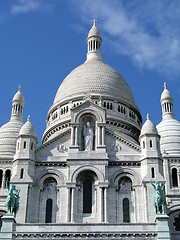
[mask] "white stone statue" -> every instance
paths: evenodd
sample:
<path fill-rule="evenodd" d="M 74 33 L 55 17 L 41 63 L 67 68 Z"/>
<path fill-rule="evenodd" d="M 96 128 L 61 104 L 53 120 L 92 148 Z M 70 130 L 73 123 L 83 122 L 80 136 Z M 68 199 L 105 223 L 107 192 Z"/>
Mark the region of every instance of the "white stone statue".
<path fill-rule="evenodd" d="M 93 137 L 94 135 L 93 130 L 90 125 L 90 122 L 87 122 L 86 126 L 84 126 L 83 137 L 84 135 L 84 143 L 85 151 L 89 151 L 93 150 Z"/>

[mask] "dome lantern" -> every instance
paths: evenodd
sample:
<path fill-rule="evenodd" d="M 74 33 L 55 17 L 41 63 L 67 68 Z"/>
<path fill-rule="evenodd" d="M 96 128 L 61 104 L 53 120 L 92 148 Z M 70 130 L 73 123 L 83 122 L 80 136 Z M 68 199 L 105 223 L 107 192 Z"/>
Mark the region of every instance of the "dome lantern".
<path fill-rule="evenodd" d="M 22 120 L 22 116 L 24 104 L 24 98 L 21 92 L 21 85 L 19 85 L 18 91 L 14 96 L 12 102 L 12 107 L 11 120 L 13 119 L 17 119 Z"/>
<path fill-rule="evenodd" d="M 164 83 L 164 90 L 161 95 L 161 99 L 160 102 L 161 100 L 162 112 L 162 116 L 163 120 L 165 119 L 174 118 L 173 107 L 173 99 L 171 94 L 167 89 L 167 85 L 168 84 Z"/>
<path fill-rule="evenodd" d="M 87 39 L 87 43 L 88 47 L 87 45 L 88 51 L 87 56 L 87 60 L 94 59 L 94 58 L 100 60 L 102 59 L 101 49 L 101 45 L 102 41 L 101 35 L 99 30 L 96 26 L 96 24 L 97 20 L 95 18 L 93 21 L 94 23 L 92 27 L 89 32 Z"/>

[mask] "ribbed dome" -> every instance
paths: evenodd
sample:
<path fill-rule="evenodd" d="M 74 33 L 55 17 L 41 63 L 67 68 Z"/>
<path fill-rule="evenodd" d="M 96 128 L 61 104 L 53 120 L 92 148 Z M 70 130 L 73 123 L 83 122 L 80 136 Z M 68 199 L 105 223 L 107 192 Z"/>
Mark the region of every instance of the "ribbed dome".
<path fill-rule="evenodd" d="M 157 128 L 158 132 L 161 137 L 160 139 L 161 151 L 165 151 L 164 150 L 168 153 L 176 154 L 180 154 L 180 122 L 172 118 L 170 119 L 162 120 L 157 126 Z"/>
<path fill-rule="evenodd" d="M 147 119 L 143 126 L 141 130 L 141 135 L 148 134 L 158 134 L 156 127 L 149 118 L 149 113 L 147 116 Z"/>
<path fill-rule="evenodd" d="M 64 100 L 67 100 L 76 96 L 76 97 L 80 95 L 95 94 L 114 97 L 122 101 L 129 103 L 135 107 L 135 102 L 131 91 L 128 85 L 121 75 L 115 70 L 111 67 L 103 62 L 93 59 L 94 60 L 87 61 L 72 71 L 64 80 L 60 86 L 58 90 L 54 100 L 54 104 L 55 104 Z"/>
<path fill-rule="evenodd" d="M 21 92 L 21 85 L 19 85 L 19 90 L 18 91 L 14 96 L 12 102 L 16 102 L 15 101 L 22 105 L 23 107 L 24 105 L 24 98 Z"/>
<path fill-rule="evenodd" d="M 19 132 L 23 124 L 22 119 L 22 115 L 24 103 L 24 98 L 21 92 L 21 87 L 20 85 L 18 91 L 14 96 L 12 102 L 12 109 L 11 118 L 9 122 L 3 125 L 0 129 L 0 155 L 3 155 L 11 157 L 14 156 L 16 148 L 16 140 L 19 134 Z"/>
<path fill-rule="evenodd" d="M 180 154 L 180 122 L 178 122 L 175 118 L 173 110 L 173 99 L 171 94 L 167 89 L 167 85 L 168 84 L 164 83 L 164 89 L 161 95 L 162 115 L 162 121 L 157 125 L 157 129 L 160 136 L 161 136 L 160 141 L 160 145 L 162 153 L 164 151 L 168 153 L 176 154 Z"/>
<path fill-rule="evenodd" d="M 20 130 L 23 124 L 21 121 L 10 121 L 4 125 L 0 128 L 0 155 L 4 155 L 13 156 L 15 154 L 16 146 L 16 140 Z"/>
<path fill-rule="evenodd" d="M 36 133 L 34 128 L 31 122 L 30 121 L 30 116 L 28 116 L 28 120 L 27 121 L 22 127 L 19 133 L 19 135 L 21 135 L 32 136 L 36 138 Z"/>

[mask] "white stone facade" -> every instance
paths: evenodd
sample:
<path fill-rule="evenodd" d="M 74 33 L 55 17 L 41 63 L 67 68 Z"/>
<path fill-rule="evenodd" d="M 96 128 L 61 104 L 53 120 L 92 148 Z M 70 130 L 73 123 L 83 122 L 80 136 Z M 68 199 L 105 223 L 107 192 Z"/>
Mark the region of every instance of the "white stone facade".
<path fill-rule="evenodd" d="M 53 105 L 48 112 L 46 121 L 47 127 L 42 138 L 42 143 L 38 148 L 35 130 L 29 119 L 23 126 L 22 117 L 24 102 L 20 87 L 12 102 L 12 113 L 10 121 L 0 128 L 0 212 L 3 217 L 6 213 L 5 200 L 8 194 L 8 188 L 9 181 L 15 183 L 16 188 L 20 190 L 20 207 L 16 219 L 15 229 L 13 233 L 4 237 L 3 231 L 7 232 L 6 224 L 2 229 L 1 239 L 82 239 L 86 238 L 109 239 L 169 239 L 169 232 L 172 240 L 180 239 L 180 154 L 179 150 L 180 140 L 180 123 L 174 118 L 172 97 L 166 87 L 161 97 L 163 116 L 162 122 L 156 128 L 149 117 L 141 129 L 142 119 L 141 114 L 135 103 L 132 93 L 126 82 L 119 73 L 102 61 L 101 50 L 102 39 L 99 31 L 94 24 L 89 33 L 87 41 L 88 51 L 86 62 L 71 72 L 65 79 L 57 91 Z M 167 205 L 166 211 L 168 216 L 156 216 L 153 205 L 154 191 L 150 181 L 164 183 Z M 88 122 L 92 132 L 91 148 L 86 148 L 83 132 Z M 4 218 L 3 223 L 10 224 L 13 220 Z M 165 226 L 168 218 L 169 226 Z"/>

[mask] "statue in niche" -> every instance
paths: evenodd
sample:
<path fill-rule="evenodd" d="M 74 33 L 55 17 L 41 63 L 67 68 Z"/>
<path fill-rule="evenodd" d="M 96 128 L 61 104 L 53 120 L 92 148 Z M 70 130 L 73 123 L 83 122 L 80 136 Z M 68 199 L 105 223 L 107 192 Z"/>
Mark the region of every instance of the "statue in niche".
<path fill-rule="evenodd" d="M 86 126 L 84 126 L 83 137 L 84 135 L 84 147 L 85 151 L 89 151 L 93 150 L 93 137 L 94 135 L 93 130 L 90 125 L 90 122 L 87 122 Z"/>

